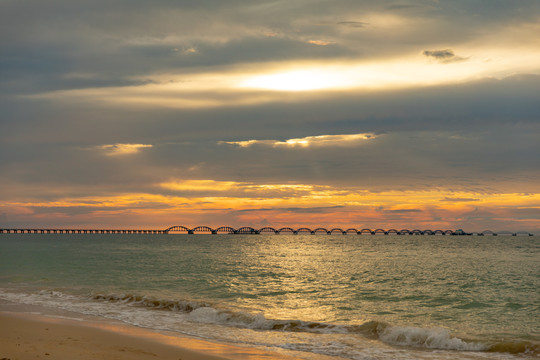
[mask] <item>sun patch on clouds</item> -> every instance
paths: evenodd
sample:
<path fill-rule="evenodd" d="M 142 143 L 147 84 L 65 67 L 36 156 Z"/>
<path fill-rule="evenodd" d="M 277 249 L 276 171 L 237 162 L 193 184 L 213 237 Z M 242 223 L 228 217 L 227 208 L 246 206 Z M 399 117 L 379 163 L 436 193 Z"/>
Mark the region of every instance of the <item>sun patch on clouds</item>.
<path fill-rule="evenodd" d="M 304 148 L 311 147 L 334 146 L 349 146 L 358 144 L 368 140 L 376 139 L 379 136 L 372 133 L 361 133 L 359 134 L 327 135 L 311 136 L 300 138 L 294 138 L 283 141 L 275 140 L 256 140 L 234 141 L 229 142 L 225 141 L 218 142 L 221 144 L 235 145 L 241 147 L 249 147 L 253 145 L 261 145 L 273 147 L 284 147 L 291 148 L 300 147 Z"/>
<path fill-rule="evenodd" d="M 111 144 L 98 146 L 93 148 L 103 151 L 108 156 L 126 155 L 138 153 L 141 149 L 146 148 L 150 148 L 154 145 L 146 144 L 124 144 L 119 143 L 115 144 Z"/>
<path fill-rule="evenodd" d="M 237 191 L 249 193 L 285 192 L 304 193 L 309 193 L 313 192 L 315 188 L 313 185 L 297 184 L 255 184 L 246 182 L 224 181 L 205 179 L 175 179 L 170 181 L 157 184 L 162 188 L 174 191 L 203 192 L 211 191 L 218 192 L 226 192 Z M 319 187 L 323 190 L 327 187 Z"/>
<path fill-rule="evenodd" d="M 314 45 L 320 46 L 324 46 L 333 45 L 334 43 L 335 42 L 320 40 L 309 40 L 308 43 Z"/>
<path fill-rule="evenodd" d="M 178 180 L 158 184 L 163 188 L 175 191 L 227 191 L 237 189 L 241 187 L 245 183 L 241 183 L 232 181 L 201 180 Z"/>

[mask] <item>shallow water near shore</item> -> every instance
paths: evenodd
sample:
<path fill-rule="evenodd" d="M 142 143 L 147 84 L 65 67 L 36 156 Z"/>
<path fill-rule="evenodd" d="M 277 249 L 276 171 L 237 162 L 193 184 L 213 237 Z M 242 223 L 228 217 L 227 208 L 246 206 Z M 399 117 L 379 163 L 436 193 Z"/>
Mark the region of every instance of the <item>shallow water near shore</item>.
<path fill-rule="evenodd" d="M 129 324 L 212 340 L 270 349 L 308 359 L 330 356 L 354 359 L 525 359 L 540 357 L 540 236 L 495 236 L 305 235 L 220 235 L 2 234 L 0 238 L 0 299 L 119 320 Z"/>

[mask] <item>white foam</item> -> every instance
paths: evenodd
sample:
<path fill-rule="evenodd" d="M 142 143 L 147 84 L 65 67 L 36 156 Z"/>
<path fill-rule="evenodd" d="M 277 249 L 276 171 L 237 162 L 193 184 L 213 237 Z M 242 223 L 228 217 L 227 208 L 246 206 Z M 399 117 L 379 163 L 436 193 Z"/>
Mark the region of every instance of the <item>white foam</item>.
<path fill-rule="evenodd" d="M 35 293 L 10 293 L 0 291 L 0 297 L 20 303 L 40 305 L 118 320 L 130 324 L 159 330 L 174 331 L 185 335 L 214 340 L 298 352 L 291 355 L 311 360 L 326 359 L 325 355 L 362 360 L 372 360 L 453 359 L 457 356 L 468 359 L 494 358 L 492 353 L 470 353 L 465 356 L 443 350 L 482 350 L 486 347 L 481 344 L 469 343 L 450 335 L 449 331 L 442 329 L 428 329 L 409 327 L 387 327 L 378 334 L 383 343 L 367 339 L 355 333 L 346 332 L 343 326 L 324 326 L 331 325 L 299 321 L 267 319 L 262 313 L 255 314 L 239 311 L 234 312 L 209 306 L 199 307 L 190 312 L 180 311 L 155 311 L 146 306 L 138 306 L 132 301 L 125 303 L 116 299 L 112 304 L 108 301 L 96 301 L 90 297 L 69 295 L 55 290 L 48 290 Z M 411 347 L 435 349 L 440 349 L 437 353 L 411 349 Z M 507 355 L 499 354 L 500 359 L 508 359 L 513 357 Z M 401 345 L 409 348 L 395 348 L 391 345 Z"/>
<path fill-rule="evenodd" d="M 439 328 L 398 327 L 387 327 L 379 334 L 379 338 L 385 342 L 394 345 L 418 347 L 422 347 L 430 349 L 459 350 L 464 351 L 477 351 L 486 350 L 487 346 L 484 344 L 465 341 L 456 337 L 452 337 L 450 333 L 447 329 Z"/>

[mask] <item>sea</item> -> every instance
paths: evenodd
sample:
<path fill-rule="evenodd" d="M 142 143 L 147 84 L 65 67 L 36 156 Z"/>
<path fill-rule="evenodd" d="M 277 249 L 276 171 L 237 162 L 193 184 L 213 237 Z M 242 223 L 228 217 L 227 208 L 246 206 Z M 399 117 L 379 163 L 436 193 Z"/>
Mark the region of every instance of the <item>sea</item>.
<path fill-rule="evenodd" d="M 362 235 L 274 235 L 192 234 L 0 234 L 0 299 L 3 303 L 37 306 L 45 312 L 63 311 L 74 316 L 94 316 L 180 336 L 257 348 L 309 360 L 354 359 L 362 360 L 417 359 L 540 359 L 540 236 Z"/>

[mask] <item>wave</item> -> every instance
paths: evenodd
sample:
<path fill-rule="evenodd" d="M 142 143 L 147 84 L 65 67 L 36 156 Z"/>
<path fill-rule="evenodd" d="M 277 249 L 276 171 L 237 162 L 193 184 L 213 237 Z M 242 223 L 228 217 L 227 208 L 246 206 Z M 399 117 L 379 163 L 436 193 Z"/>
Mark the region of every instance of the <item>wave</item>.
<path fill-rule="evenodd" d="M 439 350 L 474 351 L 534 355 L 540 355 L 540 345 L 529 342 L 494 341 L 490 342 L 465 340 L 451 335 L 449 330 L 442 328 L 402 327 L 379 321 L 369 321 L 360 325 L 344 325 L 310 321 L 267 319 L 262 313 L 254 314 L 244 311 L 234 311 L 226 309 L 221 309 L 209 303 L 186 300 L 166 300 L 130 294 L 114 295 L 97 294 L 92 296 L 93 300 L 110 302 L 158 310 L 178 312 L 185 314 L 188 321 L 199 323 L 214 324 L 259 330 L 290 332 L 300 332 L 326 334 L 353 334 L 380 341 L 390 345 Z"/>
<path fill-rule="evenodd" d="M 182 300 L 166 300 L 156 299 L 149 297 L 129 294 L 113 295 L 95 294 L 90 297 L 94 300 L 107 301 L 111 302 L 144 307 L 163 310 L 184 312 L 188 313 L 202 307 L 209 307 L 209 304 L 201 302 Z"/>

